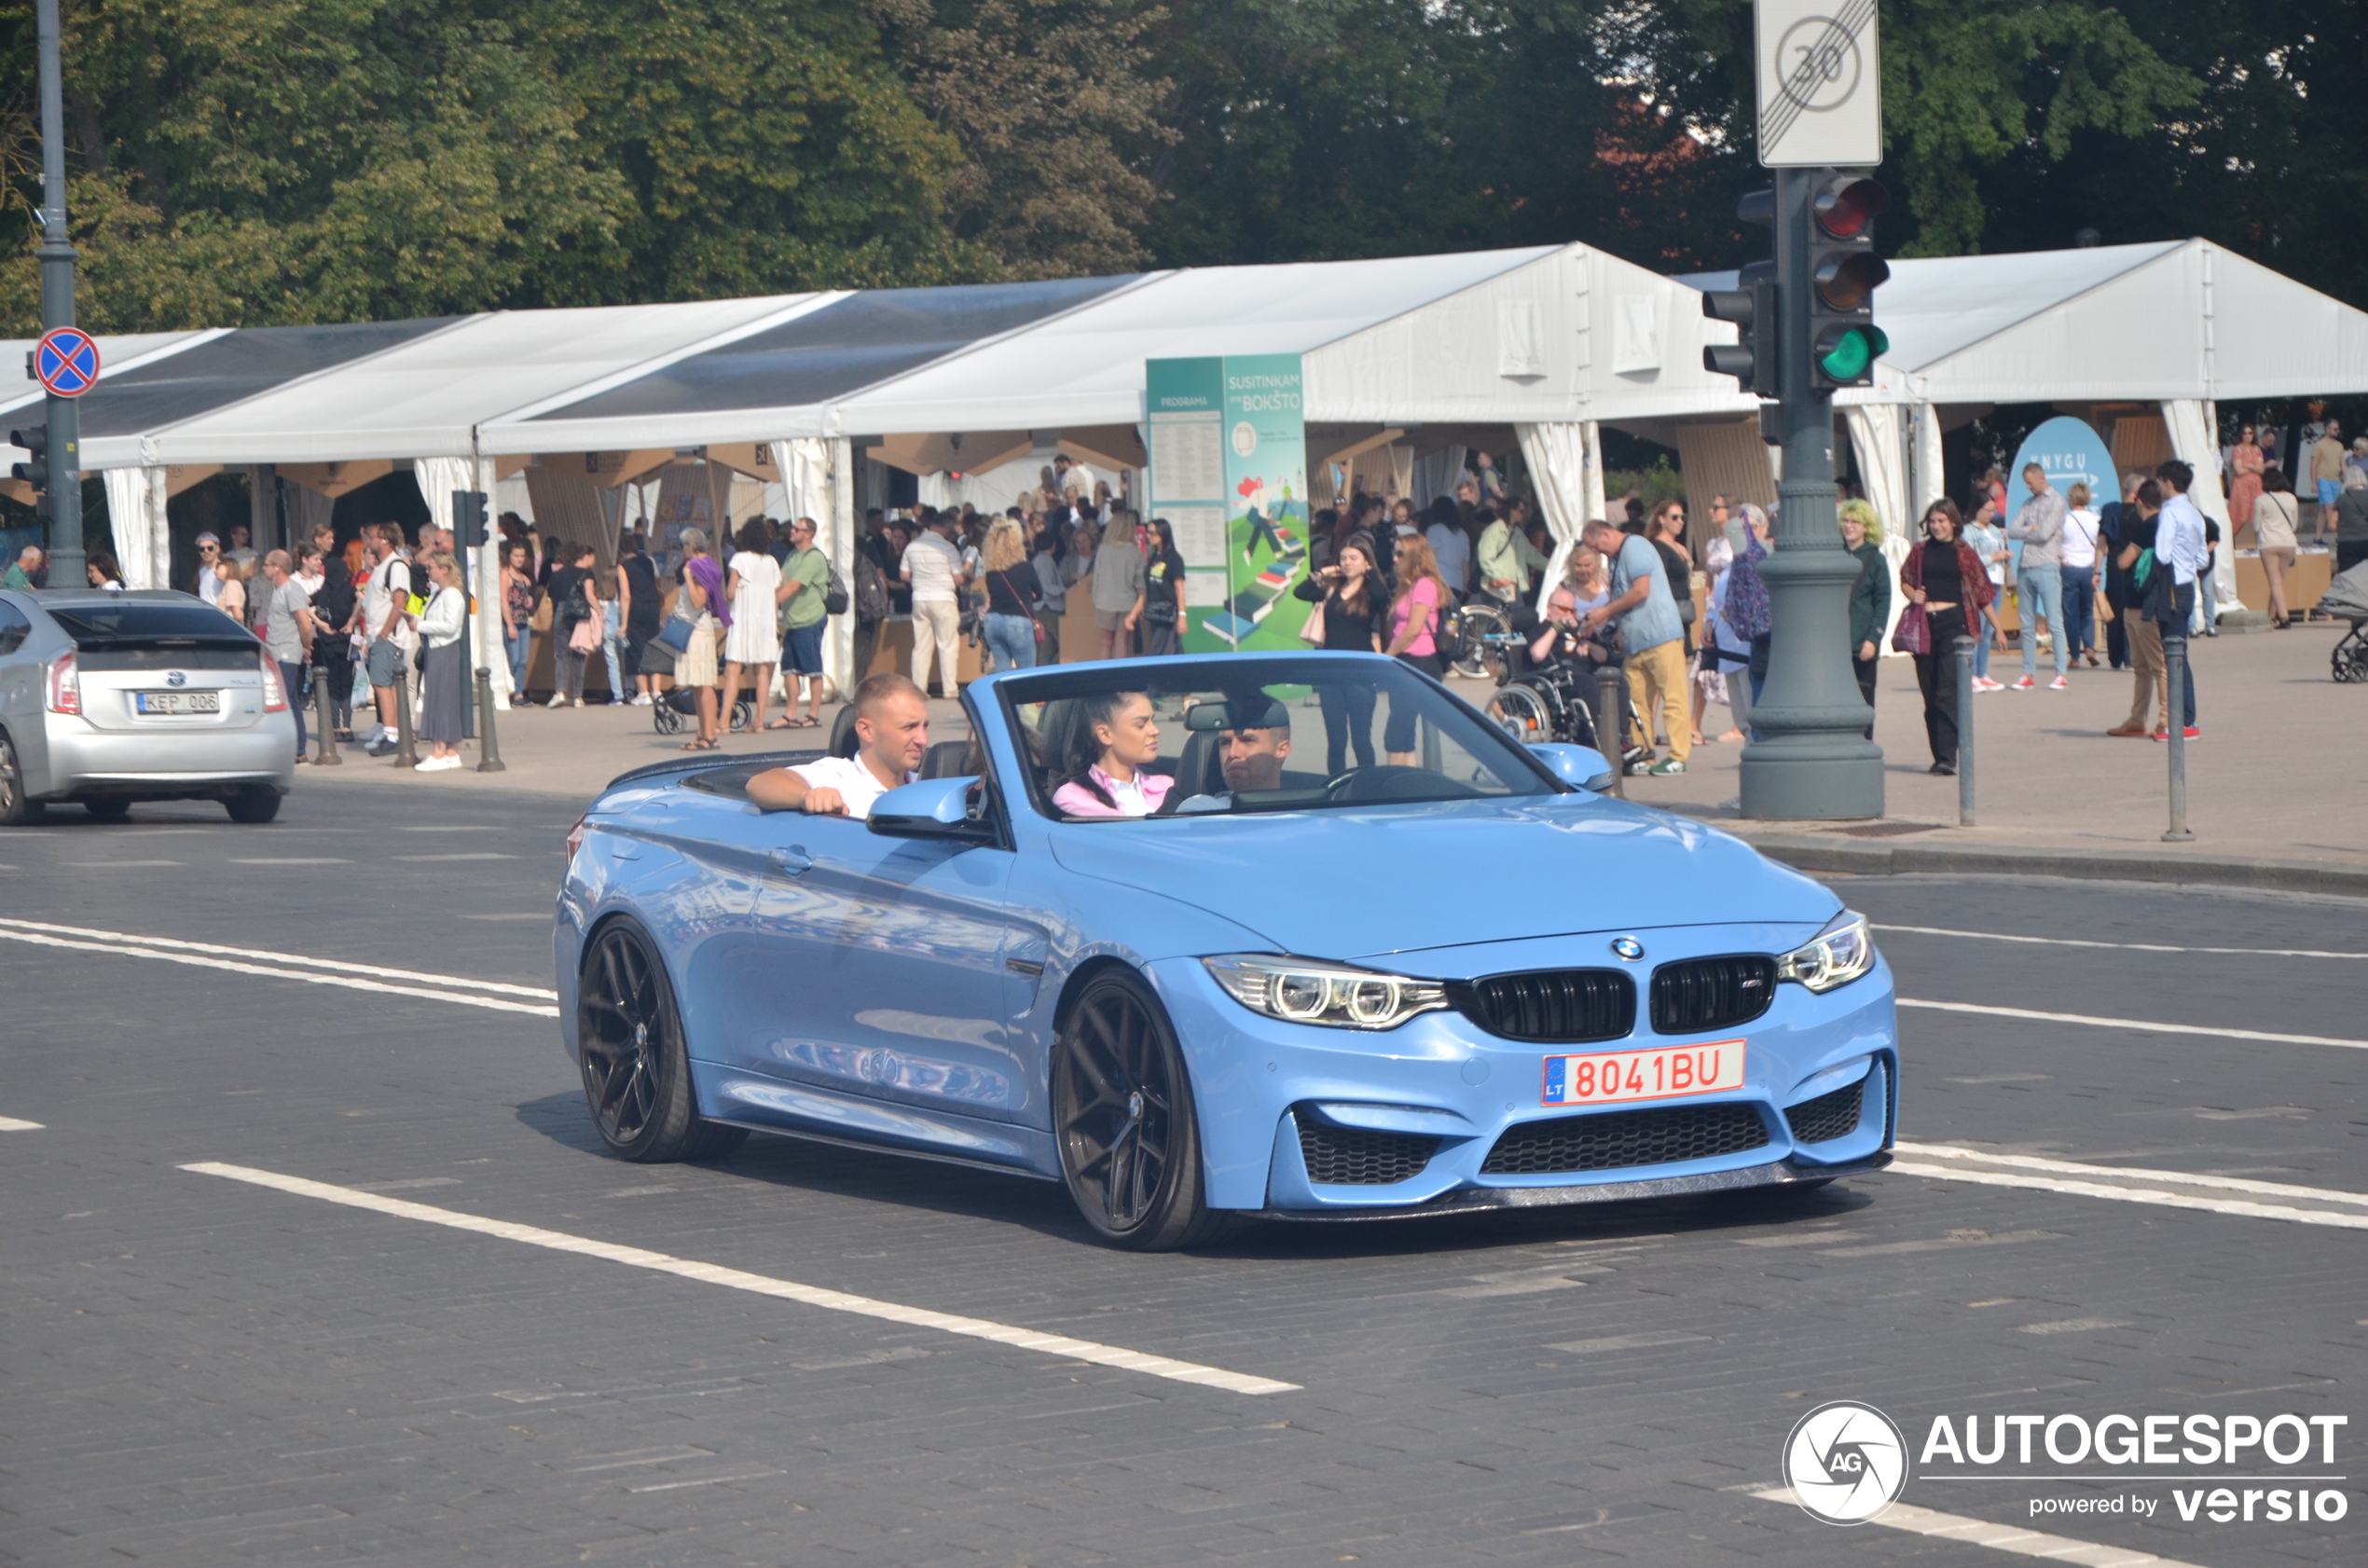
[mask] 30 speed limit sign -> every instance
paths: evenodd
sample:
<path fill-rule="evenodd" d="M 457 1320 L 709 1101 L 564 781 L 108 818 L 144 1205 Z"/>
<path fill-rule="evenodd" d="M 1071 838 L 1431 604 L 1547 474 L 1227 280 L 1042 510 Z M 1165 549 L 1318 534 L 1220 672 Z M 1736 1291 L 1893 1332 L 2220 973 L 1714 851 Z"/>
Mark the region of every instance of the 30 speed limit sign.
<path fill-rule="evenodd" d="M 1755 0 L 1759 162 L 1768 167 L 1867 167 L 1881 162 L 1880 77 L 1877 44 L 1877 0 Z"/>

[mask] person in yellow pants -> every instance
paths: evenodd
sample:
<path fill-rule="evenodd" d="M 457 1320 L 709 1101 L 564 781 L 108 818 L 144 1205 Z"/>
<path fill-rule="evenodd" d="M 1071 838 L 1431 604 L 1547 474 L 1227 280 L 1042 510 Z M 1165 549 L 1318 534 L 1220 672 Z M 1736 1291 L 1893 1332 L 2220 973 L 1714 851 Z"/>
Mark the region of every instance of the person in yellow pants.
<path fill-rule="evenodd" d="M 1584 530 L 1585 541 L 1599 551 L 1609 566 L 1609 600 L 1586 614 L 1585 623 L 1589 630 L 1616 620 L 1622 640 L 1631 698 L 1640 717 L 1649 715 L 1658 702 L 1670 740 L 1670 755 L 1639 770 L 1664 777 L 1685 773 L 1691 742 L 1683 626 L 1659 554 L 1643 537 L 1628 535 L 1604 521 L 1593 520 Z M 1652 738 L 1648 727 L 1638 741 L 1649 753 Z"/>

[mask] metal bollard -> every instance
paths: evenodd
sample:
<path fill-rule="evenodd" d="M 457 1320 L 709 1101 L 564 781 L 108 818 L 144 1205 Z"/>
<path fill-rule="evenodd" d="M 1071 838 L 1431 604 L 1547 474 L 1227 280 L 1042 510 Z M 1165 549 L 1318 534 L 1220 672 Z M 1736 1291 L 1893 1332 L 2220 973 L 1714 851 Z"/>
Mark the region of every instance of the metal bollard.
<path fill-rule="evenodd" d="M 1618 667 L 1608 666 L 1597 671 L 1595 701 L 1596 734 L 1599 745 L 1607 747 L 1605 753 L 1613 780 L 1611 793 L 1624 799 L 1625 714 L 1622 695 L 1625 682 L 1624 673 Z"/>
<path fill-rule="evenodd" d="M 498 773 L 507 770 L 499 753 L 494 720 L 489 667 L 479 667 L 475 672 L 475 706 L 481 747 L 481 759 L 475 770 L 481 773 Z"/>
<path fill-rule="evenodd" d="M 1959 636 L 1953 642 L 1955 674 L 1959 754 L 1957 766 L 1960 782 L 1960 826 L 1976 826 L 1975 756 L 1973 743 L 1973 687 L 1976 643 L 1971 636 Z"/>
<path fill-rule="evenodd" d="M 340 765 L 343 760 L 337 748 L 332 697 L 325 667 L 315 667 L 313 682 L 315 717 L 318 745 L 312 762 L 313 765 Z"/>
<path fill-rule="evenodd" d="M 397 750 L 392 759 L 396 766 L 414 766 L 419 759 L 416 751 L 408 672 L 399 670 L 394 687 L 397 722 Z"/>
<path fill-rule="evenodd" d="M 2166 696 L 2168 713 L 2169 827 L 2162 836 L 2163 842 L 2188 842 L 2196 838 L 2187 822 L 2187 801 L 2184 762 L 2185 717 L 2184 698 L 2187 636 L 2164 636 Z"/>

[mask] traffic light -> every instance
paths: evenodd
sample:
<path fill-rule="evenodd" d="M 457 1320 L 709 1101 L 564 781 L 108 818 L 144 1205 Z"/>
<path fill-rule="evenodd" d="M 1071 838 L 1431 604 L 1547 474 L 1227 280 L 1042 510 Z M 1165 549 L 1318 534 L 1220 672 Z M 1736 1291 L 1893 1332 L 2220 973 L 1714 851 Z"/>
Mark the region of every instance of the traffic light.
<path fill-rule="evenodd" d="M 454 532 L 462 548 L 480 547 L 488 543 L 488 497 L 484 492 L 470 490 L 456 490 L 452 493 L 452 511 Z"/>
<path fill-rule="evenodd" d="M 11 478 L 28 484 L 36 491 L 45 493 L 49 489 L 48 434 L 46 423 L 12 430 L 8 433 L 12 444 L 26 450 L 31 461 L 12 464 Z"/>
<path fill-rule="evenodd" d="M 31 461 L 11 465 L 11 478 L 27 484 L 36 492 L 34 505 L 36 517 L 45 527 L 54 518 L 55 505 L 50 489 L 50 468 L 48 451 L 48 432 L 46 423 L 9 431 L 11 444 L 26 450 Z"/>
<path fill-rule="evenodd" d="M 1812 380 L 1820 389 L 1869 385 L 1874 364 L 1890 347 L 1888 337 L 1873 322 L 1874 292 L 1890 275 L 1888 267 L 1873 249 L 1872 222 L 1890 204 L 1887 191 L 1869 177 L 1845 171 L 1826 170 L 1813 174 L 1809 194 L 1810 234 L 1809 278 L 1810 284 L 1809 339 Z"/>
<path fill-rule="evenodd" d="M 1711 373 L 1737 378 L 1742 390 L 1771 400 L 1781 397 L 1779 353 L 1781 339 L 1777 327 L 1777 290 L 1773 261 L 1751 263 L 1741 271 L 1738 289 L 1704 291 L 1702 308 L 1705 318 L 1736 323 L 1739 341 L 1733 345 L 1707 345 L 1703 351 L 1703 364 Z"/>

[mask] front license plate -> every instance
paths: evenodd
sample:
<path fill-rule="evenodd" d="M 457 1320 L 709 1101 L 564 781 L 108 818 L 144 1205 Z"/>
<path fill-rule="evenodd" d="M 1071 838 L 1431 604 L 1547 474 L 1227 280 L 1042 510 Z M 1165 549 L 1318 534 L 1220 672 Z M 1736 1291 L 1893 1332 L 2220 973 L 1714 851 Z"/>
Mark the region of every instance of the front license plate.
<path fill-rule="evenodd" d="M 1738 1038 L 1706 1044 L 1596 1054 L 1549 1057 L 1545 1060 L 1542 1104 L 1549 1107 L 1608 1104 L 1704 1093 L 1741 1088 L 1744 1079 L 1745 1040 Z"/>
<path fill-rule="evenodd" d="M 135 694 L 137 712 L 144 715 L 172 715 L 218 712 L 220 708 L 220 694 L 216 691 L 196 692 L 142 692 Z"/>

